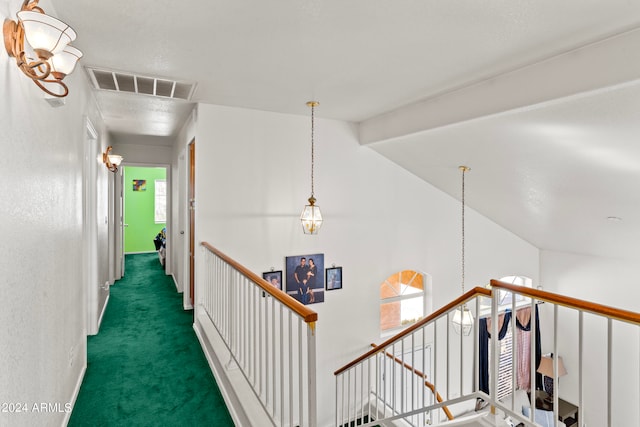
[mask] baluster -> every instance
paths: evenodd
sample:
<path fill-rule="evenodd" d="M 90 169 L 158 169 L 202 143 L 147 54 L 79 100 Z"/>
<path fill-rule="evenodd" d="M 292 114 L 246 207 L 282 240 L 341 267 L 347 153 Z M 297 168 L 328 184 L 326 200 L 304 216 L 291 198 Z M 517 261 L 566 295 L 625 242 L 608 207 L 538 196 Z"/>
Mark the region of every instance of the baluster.
<path fill-rule="evenodd" d="M 578 419 L 579 423 L 584 423 L 583 413 L 584 401 L 583 402 L 584 392 L 583 378 L 584 370 L 583 358 L 584 350 L 584 313 L 581 309 L 579 312 L 579 326 L 578 335 L 579 339 L 578 364 L 578 394 L 579 392 L 578 401 Z M 640 331 L 640 328 L 637 329 Z"/>
<path fill-rule="evenodd" d="M 289 364 L 288 368 L 289 384 L 289 389 L 288 393 L 289 397 L 289 417 L 290 425 L 293 426 L 293 387 L 293 350 L 292 341 L 293 337 L 292 324 L 292 315 L 291 311 L 288 311 L 288 342 Z"/>
<path fill-rule="evenodd" d="M 401 379 L 400 377 L 401 382 L 400 393 L 400 413 L 405 412 L 405 396 L 406 392 L 405 387 L 406 370 L 404 367 L 404 361 L 405 351 L 404 344 L 405 340 L 404 337 L 401 341 L 401 356 L 400 371 Z M 398 368 L 394 364 L 395 368 L 394 371 Z"/>
<path fill-rule="evenodd" d="M 612 347 L 613 341 L 612 330 L 613 326 L 612 319 L 608 317 L 607 322 L 607 423 L 608 427 L 612 427 L 612 366 L 613 362 L 612 355 Z M 555 359 L 557 365 L 557 357 L 553 359 Z M 554 397 L 558 394 L 554 392 Z"/>
<path fill-rule="evenodd" d="M 303 415 L 303 404 L 304 400 L 303 391 L 303 365 L 304 355 L 303 350 L 302 331 L 303 323 L 301 319 L 302 318 L 298 318 L 298 352 L 299 356 L 298 371 L 298 391 L 299 389 L 298 398 L 299 412 L 298 416 L 299 424 L 302 425 L 304 420 Z"/>
<path fill-rule="evenodd" d="M 447 399 L 448 401 L 450 398 L 450 390 L 451 388 L 450 381 L 450 334 L 451 324 L 450 313 L 447 313 L 446 337 L 446 350 L 445 348 L 446 356 L 445 361 L 446 365 L 446 369 Z"/>

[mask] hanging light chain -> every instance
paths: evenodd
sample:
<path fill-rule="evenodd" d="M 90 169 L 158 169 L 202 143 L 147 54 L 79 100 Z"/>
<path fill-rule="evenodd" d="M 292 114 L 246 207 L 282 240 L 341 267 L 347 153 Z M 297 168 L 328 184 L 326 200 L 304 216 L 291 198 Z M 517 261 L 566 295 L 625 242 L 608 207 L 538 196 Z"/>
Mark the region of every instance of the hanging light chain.
<path fill-rule="evenodd" d="M 315 164 L 314 155 L 314 111 L 317 104 L 316 102 L 311 102 L 311 197 L 314 198 L 314 168 Z"/>
<path fill-rule="evenodd" d="M 459 168 L 462 173 L 462 194 L 461 198 L 462 202 L 461 211 L 462 209 L 461 219 L 462 217 L 461 226 L 462 245 L 461 252 L 461 280 L 462 294 L 466 293 L 465 292 L 465 173 L 471 169 L 466 166 L 460 166 Z"/>

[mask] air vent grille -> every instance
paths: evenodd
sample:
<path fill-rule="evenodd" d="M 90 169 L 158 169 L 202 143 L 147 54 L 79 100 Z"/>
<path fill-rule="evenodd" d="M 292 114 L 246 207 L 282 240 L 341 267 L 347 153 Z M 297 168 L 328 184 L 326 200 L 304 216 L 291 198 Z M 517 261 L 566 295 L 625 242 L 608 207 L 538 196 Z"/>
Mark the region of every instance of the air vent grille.
<path fill-rule="evenodd" d="M 94 86 L 98 90 L 103 90 L 132 93 L 167 98 L 190 100 L 194 92 L 196 83 L 180 82 L 164 78 L 156 77 L 142 76 L 131 73 L 121 72 L 90 67 L 85 67 Z"/>

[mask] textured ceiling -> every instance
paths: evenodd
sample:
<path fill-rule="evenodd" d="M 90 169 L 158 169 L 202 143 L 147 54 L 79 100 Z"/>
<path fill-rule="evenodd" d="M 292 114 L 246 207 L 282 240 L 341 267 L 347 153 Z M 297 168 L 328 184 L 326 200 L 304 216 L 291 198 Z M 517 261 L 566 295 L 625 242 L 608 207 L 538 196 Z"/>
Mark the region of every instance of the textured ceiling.
<path fill-rule="evenodd" d="M 320 100 L 317 116 L 361 123 L 362 142 L 454 197 L 459 197 L 459 164 L 469 164 L 467 204 L 540 248 L 606 256 L 640 258 L 640 202 L 633 186 L 640 181 L 640 146 L 637 142 L 639 117 L 640 39 L 633 30 L 640 26 L 640 2 L 625 0 L 481 0 L 373 0 L 189 1 L 114 0 L 110 1 L 52 0 L 57 14 L 80 34 L 75 45 L 85 53 L 84 65 L 197 83 L 192 101 L 306 115 L 308 99 Z M 191 110 L 192 103 L 102 92 L 96 94 L 110 131 L 124 138 L 169 144 Z M 622 221 L 607 221 L 608 216 L 622 217 Z"/>

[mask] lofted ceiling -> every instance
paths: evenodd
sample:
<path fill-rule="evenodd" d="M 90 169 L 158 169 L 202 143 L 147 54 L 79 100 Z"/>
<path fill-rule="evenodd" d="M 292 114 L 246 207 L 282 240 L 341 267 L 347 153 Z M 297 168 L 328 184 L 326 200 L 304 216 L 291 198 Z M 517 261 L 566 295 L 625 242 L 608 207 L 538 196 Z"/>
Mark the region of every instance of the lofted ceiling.
<path fill-rule="evenodd" d="M 469 165 L 467 205 L 540 248 L 613 257 L 640 258 L 640 201 L 634 186 L 640 181 L 640 82 L 640 35 L 640 1 L 622 0 L 464 0 L 340 0 L 221 1 L 113 0 L 106 2 L 72 0 L 52 1 L 58 17 L 72 25 L 79 35 L 74 45 L 86 53 L 81 64 L 107 70 L 196 83 L 190 102 L 103 91 L 95 92 L 109 130 L 120 140 L 169 145 L 197 102 L 307 115 L 306 100 L 320 100 L 317 116 L 360 123 L 362 142 L 419 177 L 459 199 L 459 164 Z"/>

